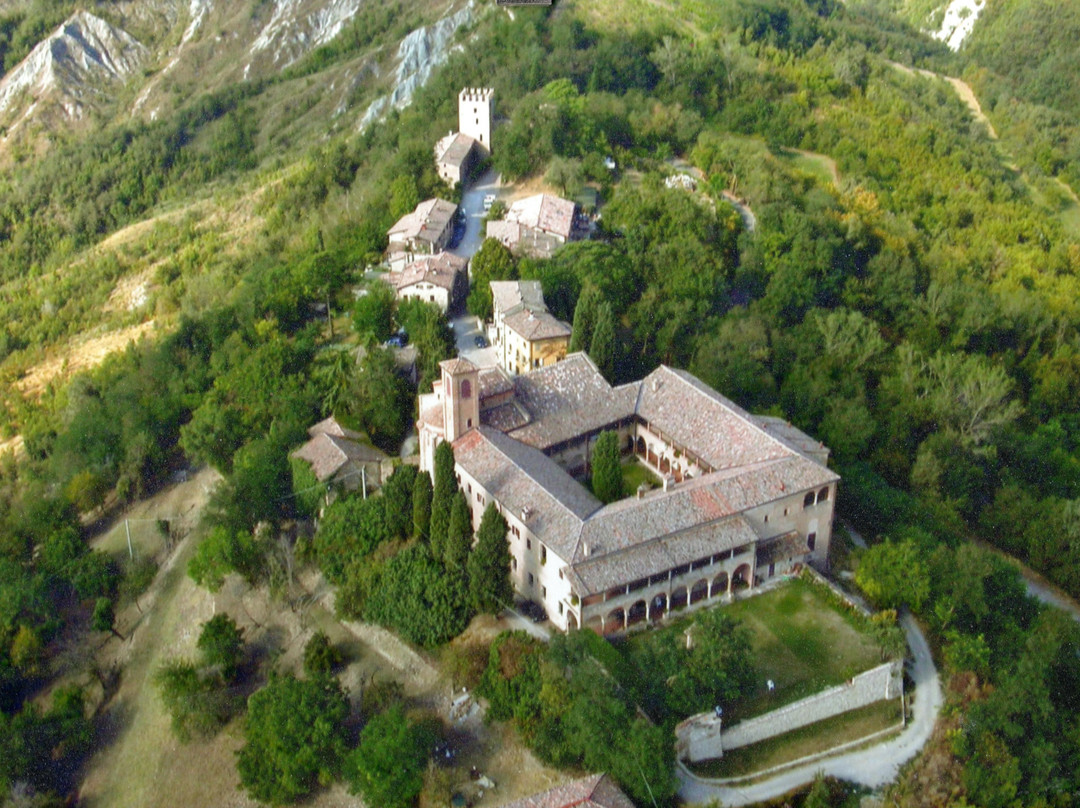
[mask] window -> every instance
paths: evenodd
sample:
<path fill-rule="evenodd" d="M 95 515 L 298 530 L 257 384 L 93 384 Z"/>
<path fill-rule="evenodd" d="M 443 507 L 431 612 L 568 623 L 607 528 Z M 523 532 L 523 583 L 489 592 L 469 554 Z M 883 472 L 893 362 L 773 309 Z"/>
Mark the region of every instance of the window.
<path fill-rule="evenodd" d="M 789 512 L 789 509 L 785 507 L 783 513 L 784 517 L 788 516 Z"/>
<path fill-rule="evenodd" d="M 767 513 L 764 517 L 764 522 L 766 525 L 769 521 L 769 517 Z"/>
<path fill-rule="evenodd" d="M 516 537 L 520 537 L 520 532 L 518 527 L 514 525 L 511 529 L 511 533 Z"/>
<path fill-rule="evenodd" d="M 546 600 L 547 596 L 547 591 L 546 586 L 541 586 L 542 592 L 542 598 Z"/>
<path fill-rule="evenodd" d="M 815 501 L 815 494 L 812 490 L 805 495 L 803 505 L 804 508 L 814 505 Z"/>
<path fill-rule="evenodd" d="M 472 420 L 473 419 L 469 418 L 467 420 L 467 428 L 471 428 L 472 426 Z"/>
<path fill-rule="evenodd" d="M 815 549 L 816 539 L 816 533 L 813 532 L 808 534 L 807 541 L 807 545 L 810 551 L 812 551 Z"/>
<path fill-rule="evenodd" d="M 526 537 L 526 545 L 527 549 L 531 549 L 531 538 Z"/>
<path fill-rule="evenodd" d="M 467 493 L 471 495 L 472 494 L 471 483 L 469 484 L 467 484 Z"/>
<path fill-rule="evenodd" d="M 515 571 L 517 570 L 517 561 L 516 557 L 512 557 L 511 562 L 512 570 Z"/>
<path fill-rule="evenodd" d="M 476 500 L 480 505 L 484 505 L 485 503 L 484 497 L 481 495 L 479 491 L 476 494 Z"/>
<path fill-rule="evenodd" d="M 558 574 L 559 574 L 560 581 L 564 579 L 564 574 L 562 569 L 560 569 Z"/>
<path fill-rule="evenodd" d="M 830 488 L 826 487 L 821 489 L 818 493 L 817 500 L 819 502 L 823 502 L 829 500 L 829 489 Z"/>
<path fill-rule="evenodd" d="M 562 615 L 564 610 L 564 606 L 561 600 L 558 604 L 558 612 L 561 616 Z"/>
<path fill-rule="evenodd" d="M 540 546 L 540 561 L 541 565 L 546 564 L 547 556 L 546 547 L 542 543 Z"/>
<path fill-rule="evenodd" d="M 534 577 L 532 573 L 528 573 L 528 582 L 529 586 L 533 586 L 534 584 Z"/>
<path fill-rule="evenodd" d="M 471 383 L 468 379 L 461 381 L 460 389 L 460 393 L 461 397 L 466 399 L 471 397 Z"/>

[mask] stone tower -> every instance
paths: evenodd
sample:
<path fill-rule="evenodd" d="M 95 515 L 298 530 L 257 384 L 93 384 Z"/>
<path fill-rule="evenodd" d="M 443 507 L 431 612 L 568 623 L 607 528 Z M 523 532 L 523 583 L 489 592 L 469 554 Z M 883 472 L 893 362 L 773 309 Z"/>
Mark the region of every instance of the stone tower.
<path fill-rule="evenodd" d="M 479 370 L 474 364 L 465 359 L 458 358 L 441 362 L 444 434 L 444 440 L 452 442 L 471 428 L 480 426 L 479 387 L 478 382 Z"/>
<path fill-rule="evenodd" d="M 493 98 L 494 92 L 493 88 L 464 88 L 459 95 L 459 131 L 475 139 L 487 153 L 491 153 L 491 127 L 494 114 Z"/>

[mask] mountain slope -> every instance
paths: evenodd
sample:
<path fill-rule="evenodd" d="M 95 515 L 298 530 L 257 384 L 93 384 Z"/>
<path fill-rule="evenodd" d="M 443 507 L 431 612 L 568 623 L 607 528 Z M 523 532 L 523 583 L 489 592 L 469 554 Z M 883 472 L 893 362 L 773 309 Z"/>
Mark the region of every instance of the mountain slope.
<path fill-rule="evenodd" d="M 59 117 L 78 120 L 107 96 L 107 86 L 122 81 L 134 73 L 147 57 L 148 50 L 128 33 L 85 11 L 75 14 L 46 39 L 37 45 L 25 59 L 0 82 L 0 121 L 10 129 L 32 116 L 41 122 Z"/>

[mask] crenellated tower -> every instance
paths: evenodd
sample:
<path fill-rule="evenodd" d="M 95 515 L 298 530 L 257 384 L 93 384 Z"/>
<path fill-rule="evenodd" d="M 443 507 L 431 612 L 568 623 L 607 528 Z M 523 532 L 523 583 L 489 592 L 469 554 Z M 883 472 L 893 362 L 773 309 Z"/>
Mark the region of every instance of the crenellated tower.
<path fill-rule="evenodd" d="M 494 116 L 494 88 L 463 88 L 459 95 L 459 132 L 474 138 L 489 154 L 491 151 L 491 129 Z"/>

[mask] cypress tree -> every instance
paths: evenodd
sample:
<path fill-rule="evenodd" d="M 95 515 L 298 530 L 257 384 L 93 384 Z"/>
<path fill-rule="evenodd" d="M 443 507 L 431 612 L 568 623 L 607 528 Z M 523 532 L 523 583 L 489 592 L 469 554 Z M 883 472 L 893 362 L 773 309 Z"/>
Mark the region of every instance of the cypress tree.
<path fill-rule="evenodd" d="M 611 381 L 614 375 L 615 333 L 615 320 L 612 308 L 609 303 L 605 302 L 599 306 L 594 329 L 588 351 L 590 356 L 600 371 L 607 380 Z"/>
<path fill-rule="evenodd" d="M 592 457 L 592 487 L 594 495 L 604 503 L 610 503 L 623 497 L 623 484 L 620 463 L 617 433 L 608 431 L 601 434 L 595 442 Z"/>
<path fill-rule="evenodd" d="M 472 545 L 473 533 L 471 523 L 471 513 L 465 493 L 459 489 L 453 498 L 444 550 L 444 562 L 448 571 L 464 572 L 466 564 Z"/>
<path fill-rule="evenodd" d="M 513 588 L 510 577 L 510 555 L 509 544 L 506 537 L 508 529 L 506 521 L 492 503 L 485 509 L 477 534 L 477 541 L 469 556 L 467 564 L 468 580 L 468 597 L 470 606 L 475 612 L 496 614 L 513 599 Z"/>
<path fill-rule="evenodd" d="M 418 473 L 414 482 L 412 501 L 413 537 L 418 539 L 427 540 L 429 536 L 429 532 L 433 494 L 431 478 L 427 473 Z"/>
<path fill-rule="evenodd" d="M 444 555 L 451 510 L 454 494 L 457 489 L 457 484 L 452 446 L 444 441 L 436 448 L 434 460 L 434 478 L 433 493 L 429 531 L 429 540 L 434 558 L 441 560 Z"/>
<path fill-rule="evenodd" d="M 574 314 L 569 352 L 576 352 L 589 350 L 596 322 L 597 311 L 602 299 L 599 292 L 592 284 L 587 284 L 583 289 L 578 299 Z"/>

